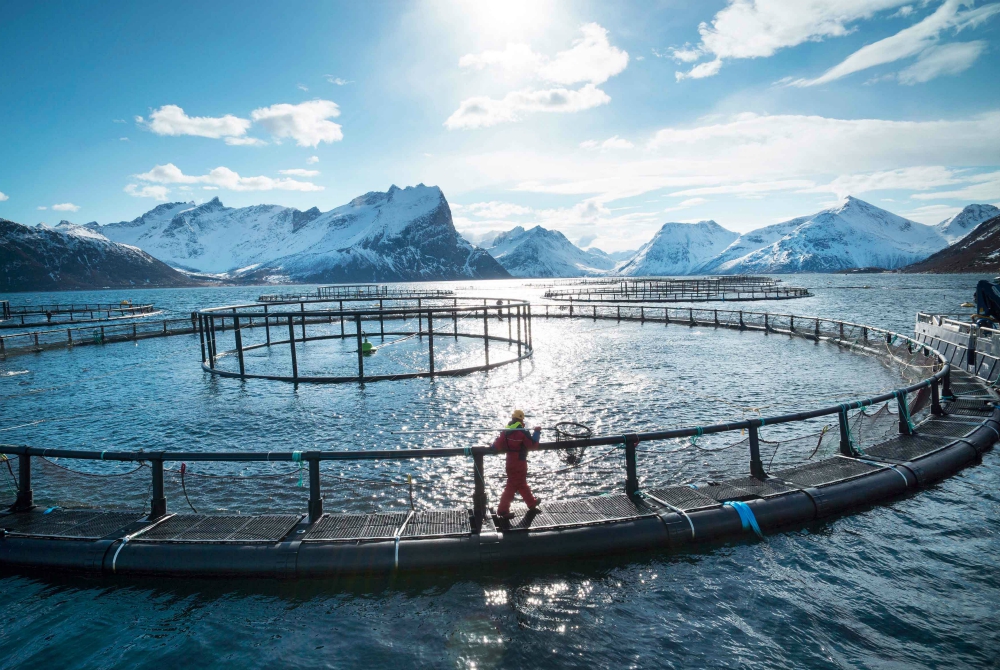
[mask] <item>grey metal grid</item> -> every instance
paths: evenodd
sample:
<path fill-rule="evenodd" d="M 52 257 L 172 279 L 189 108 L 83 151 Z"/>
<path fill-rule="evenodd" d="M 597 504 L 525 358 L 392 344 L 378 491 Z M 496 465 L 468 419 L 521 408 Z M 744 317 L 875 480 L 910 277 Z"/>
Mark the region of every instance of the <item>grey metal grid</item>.
<path fill-rule="evenodd" d="M 828 459 L 791 468 L 773 473 L 776 477 L 802 487 L 820 487 L 866 475 L 884 468 L 872 465 L 848 458 L 836 456 Z"/>
<path fill-rule="evenodd" d="M 650 510 L 643 505 L 638 505 L 623 494 L 618 494 L 614 495 L 602 496 L 588 499 L 591 506 L 604 515 L 605 519 L 611 520 L 616 519 L 626 519 L 649 514 Z"/>
<path fill-rule="evenodd" d="M 385 513 L 361 515 L 357 514 L 325 514 L 304 537 L 304 541 L 338 541 L 392 539 L 409 516 L 408 512 Z"/>
<path fill-rule="evenodd" d="M 964 437 L 974 431 L 981 425 L 979 422 L 973 423 L 958 422 L 956 421 L 933 420 L 923 423 L 917 427 L 917 435 L 938 436 L 954 438 Z"/>
<path fill-rule="evenodd" d="M 719 502 L 687 486 L 676 486 L 650 490 L 649 495 L 683 511 L 689 511 L 720 506 Z"/>
<path fill-rule="evenodd" d="M 452 510 L 437 510 L 416 512 L 406 525 L 401 537 L 425 537 L 455 535 L 468 535 L 472 533 L 469 511 L 464 509 L 454 509 Z"/>
<path fill-rule="evenodd" d="M 977 416 L 988 417 L 993 413 L 994 407 L 984 400 L 974 399 L 969 399 L 965 400 L 958 400 L 945 404 L 945 412 L 962 416 Z"/>
<path fill-rule="evenodd" d="M 784 482 L 772 477 L 762 481 L 752 477 L 749 476 L 741 478 L 727 481 L 722 483 L 736 490 L 744 491 L 746 497 L 752 496 L 762 498 L 766 498 L 797 490 L 797 487 L 789 485 Z"/>
<path fill-rule="evenodd" d="M 109 535 L 142 518 L 144 513 L 137 511 L 58 510 L 57 510 L 47 513 L 33 512 L 9 515 L 0 518 L 0 527 L 5 528 L 12 534 L 36 537 L 45 537 L 75 539 L 98 539 Z"/>
<path fill-rule="evenodd" d="M 173 516 L 132 540 L 138 542 L 200 542 L 235 543 L 278 542 L 300 521 L 301 515 L 229 515 L 223 516 L 192 514 Z"/>
<path fill-rule="evenodd" d="M 936 451 L 948 444 L 954 442 L 954 438 L 946 436 L 914 435 L 910 436 L 899 436 L 888 441 L 875 446 L 865 451 L 865 456 L 878 460 L 886 459 L 897 461 L 908 461 L 920 458 Z"/>

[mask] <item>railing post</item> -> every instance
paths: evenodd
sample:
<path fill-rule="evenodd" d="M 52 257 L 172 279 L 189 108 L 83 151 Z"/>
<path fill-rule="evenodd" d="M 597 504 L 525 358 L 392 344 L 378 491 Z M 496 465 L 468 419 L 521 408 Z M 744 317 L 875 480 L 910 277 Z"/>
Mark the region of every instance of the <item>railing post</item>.
<path fill-rule="evenodd" d="M 942 392 L 944 399 L 949 400 L 953 400 L 954 398 L 950 385 L 950 372 L 951 370 L 949 366 L 943 378 L 943 385 Z"/>
<path fill-rule="evenodd" d="M 517 352 L 518 358 L 521 358 L 522 354 L 521 331 L 522 333 L 521 323 L 522 313 L 521 315 L 522 307 L 518 305 L 516 314 L 517 324 Z"/>
<path fill-rule="evenodd" d="M 264 309 L 265 320 L 266 342 L 269 347 L 271 345 L 270 322 L 268 312 L 268 305 L 264 304 Z"/>
<path fill-rule="evenodd" d="M 639 489 L 637 474 L 636 449 L 639 441 L 638 436 L 634 434 L 624 436 L 625 448 L 626 478 L 625 487 L 625 492 L 628 497 L 632 498 L 638 493 Z"/>
<path fill-rule="evenodd" d="M 379 315 L 380 335 L 381 341 L 384 341 L 384 327 L 383 304 L 383 299 L 379 298 Z"/>
<path fill-rule="evenodd" d="M 842 340 L 844 339 L 844 324 L 841 320 L 841 322 L 839 322 L 839 339 Z"/>
<path fill-rule="evenodd" d="M 241 318 L 234 313 L 233 317 L 234 323 L 234 334 L 238 357 L 239 369 L 241 378 L 245 378 L 244 354 L 243 350 L 240 320 Z"/>
<path fill-rule="evenodd" d="M 429 309 L 427 316 L 428 339 L 429 355 L 429 374 L 433 377 L 435 373 L 434 350 L 433 319 L 431 311 Z"/>
<path fill-rule="evenodd" d="M 297 366 L 297 362 L 295 345 L 293 317 L 289 314 L 287 323 L 288 327 L 291 358 L 293 379 L 297 380 L 298 375 Z"/>
<path fill-rule="evenodd" d="M 854 456 L 855 452 L 851 438 L 846 406 L 841 406 L 838 416 L 839 429 L 840 435 L 840 453 L 845 456 Z"/>
<path fill-rule="evenodd" d="M 753 478 L 760 480 L 765 480 L 767 476 L 764 470 L 760 454 L 758 426 L 750 426 L 748 430 L 749 436 L 750 458 L 750 473 Z"/>
<path fill-rule="evenodd" d="M 206 359 L 205 337 L 204 328 L 204 324 L 203 322 L 204 318 L 202 315 L 198 315 L 197 325 L 199 334 L 201 351 L 201 360 L 203 364 Z"/>
<path fill-rule="evenodd" d="M 458 334 L 457 325 L 458 321 L 457 314 L 457 299 L 454 300 L 452 315 L 453 327 L 453 335 L 455 340 L 458 341 Z"/>
<path fill-rule="evenodd" d="M 914 432 L 911 427 L 910 423 L 906 397 L 907 395 L 905 391 L 901 391 L 896 394 L 897 402 L 897 407 L 899 422 L 899 434 L 904 435 L 910 435 Z"/>
<path fill-rule="evenodd" d="M 217 349 L 216 346 L 215 321 L 214 314 L 206 317 L 208 321 L 207 342 L 209 346 L 209 363 L 211 369 L 215 369 L 215 365 Z"/>
<path fill-rule="evenodd" d="M 32 486 L 31 481 L 31 465 L 30 458 L 25 449 L 25 453 L 20 454 L 18 460 L 18 488 L 16 500 L 11 511 L 27 511 L 34 507 Z"/>
<path fill-rule="evenodd" d="M 485 364 L 488 368 L 490 364 L 489 359 L 489 339 L 488 316 L 488 309 L 484 307 L 483 314 L 484 338 Z"/>
<path fill-rule="evenodd" d="M 939 380 L 936 378 L 931 381 L 931 398 L 932 402 L 931 407 L 931 411 L 932 415 L 940 416 L 945 414 L 940 404 L 940 393 Z"/>
<path fill-rule="evenodd" d="M 166 514 L 167 504 L 164 493 L 163 470 L 163 462 L 162 458 L 156 458 L 151 461 L 152 481 L 152 490 L 151 511 L 149 517 L 150 520 L 158 519 Z"/>
<path fill-rule="evenodd" d="M 474 516 L 476 524 L 480 528 L 487 513 L 488 499 L 486 489 L 484 471 L 484 457 L 482 453 L 473 453 L 474 471 L 474 484 L 473 507 Z"/>
<path fill-rule="evenodd" d="M 422 314 L 421 310 L 422 306 L 422 299 L 418 297 L 417 301 L 418 327 L 418 339 L 422 339 Z"/>
<path fill-rule="evenodd" d="M 309 524 L 315 523 L 323 514 L 323 500 L 321 496 L 320 477 L 320 461 L 317 457 L 308 458 L 310 496 L 308 506 Z"/>
<path fill-rule="evenodd" d="M 967 350 L 967 366 L 973 371 L 975 371 L 977 354 L 977 327 L 974 326 L 970 328 L 970 335 Z"/>
<path fill-rule="evenodd" d="M 345 336 L 345 322 L 343 308 L 343 300 L 339 300 L 340 318 L 340 322 L 341 338 L 343 339 Z"/>
<path fill-rule="evenodd" d="M 746 327 L 743 318 L 743 312 L 741 309 L 739 312 L 739 329 L 744 331 Z"/>
<path fill-rule="evenodd" d="M 362 330 L 361 313 L 355 313 L 354 317 L 356 328 L 357 356 L 358 364 L 358 378 L 359 382 L 364 382 L 364 366 L 363 345 Z"/>

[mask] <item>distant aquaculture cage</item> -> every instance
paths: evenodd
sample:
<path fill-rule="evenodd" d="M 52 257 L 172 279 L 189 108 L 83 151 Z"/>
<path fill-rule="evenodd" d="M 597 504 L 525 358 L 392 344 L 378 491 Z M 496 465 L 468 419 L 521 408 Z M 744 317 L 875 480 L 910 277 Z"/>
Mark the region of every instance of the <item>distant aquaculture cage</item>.
<path fill-rule="evenodd" d="M 454 292 L 450 290 L 402 288 L 383 284 L 338 284 L 318 287 L 314 292 L 285 293 L 281 294 L 266 294 L 258 297 L 258 302 L 319 301 L 360 298 L 377 298 L 410 297 L 446 297 L 453 296 Z"/>
<path fill-rule="evenodd" d="M 18 328 L 24 326 L 54 326 L 72 324 L 91 323 L 148 316 L 163 313 L 151 304 L 133 305 L 129 300 L 120 303 L 44 304 L 34 305 L 30 304 L 11 306 L 7 300 L 0 304 L 1 321 L 0 328 Z"/>
<path fill-rule="evenodd" d="M 200 338 L 202 367 L 205 371 L 223 377 L 310 383 L 368 382 L 469 374 L 524 360 L 532 355 L 531 307 L 528 301 L 463 297 L 391 295 L 387 297 L 306 298 L 276 303 L 251 304 L 204 309 L 197 313 L 197 326 Z M 356 368 L 351 363 L 351 374 L 336 374 L 330 371 L 303 372 L 303 344 L 324 340 L 355 340 Z M 421 361 L 396 362 L 395 369 L 387 370 L 385 364 L 366 371 L 366 359 L 386 347 L 415 338 Z M 248 352 L 259 350 L 276 351 L 278 346 L 288 347 L 287 369 L 280 373 L 249 370 Z M 460 357 L 447 350 L 449 341 L 455 344 L 479 340 L 483 347 L 463 348 Z M 223 348 L 222 339 L 227 330 L 233 348 Z M 377 348 L 368 338 L 378 338 Z"/>
<path fill-rule="evenodd" d="M 613 282 L 603 281 L 599 284 L 586 283 L 570 288 L 553 289 L 545 292 L 545 298 L 562 301 L 636 303 L 663 302 L 749 301 L 791 299 L 811 296 L 807 288 L 779 286 L 780 282 L 767 277 L 737 275 L 696 279 L 667 279 L 659 278 L 637 279 L 621 279 Z"/>

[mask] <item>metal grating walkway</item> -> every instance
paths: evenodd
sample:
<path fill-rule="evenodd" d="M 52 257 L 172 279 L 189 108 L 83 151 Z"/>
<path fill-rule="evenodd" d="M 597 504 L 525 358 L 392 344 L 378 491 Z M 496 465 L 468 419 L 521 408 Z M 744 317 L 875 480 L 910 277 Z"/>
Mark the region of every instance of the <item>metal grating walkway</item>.
<path fill-rule="evenodd" d="M 191 514 L 172 516 L 134 538 L 134 542 L 165 542 L 174 543 L 195 542 L 218 543 L 275 543 L 284 538 L 301 519 L 302 515 L 237 515 L 223 516 Z"/>
<path fill-rule="evenodd" d="M 469 510 L 459 509 L 416 512 L 407 523 L 401 536 L 405 538 L 469 535 L 472 531 Z"/>
<path fill-rule="evenodd" d="M 698 486 L 697 491 L 720 502 L 735 500 L 742 500 L 756 498 L 766 498 L 796 490 L 796 486 L 791 486 L 775 478 L 770 478 L 764 481 L 748 476 L 739 479 L 729 480 L 716 484 L 702 485 Z"/>
<path fill-rule="evenodd" d="M 10 534 L 44 538 L 87 539 L 99 539 L 110 535 L 134 522 L 141 520 L 144 516 L 142 511 L 61 510 L 57 509 L 47 513 L 35 511 L 0 516 L 0 528 L 5 528 Z"/>
<path fill-rule="evenodd" d="M 324 514 L 313 526 L 302 541 L 340 541 L 392 539 L 409 515 L 408 511 L 376 514 Z"/>
<path fill-rule="evenodd" d="M 864 455 L 872 459 L 904 462 L 914 460 L 929 455 L 954 442 L 955 438 L 947 436 L 923 435 L 901 435 L 865 450 Z"/>
<path fill-rule="evenodd" d="M 688 486 L 674 486 L 660 489 L 654 489 L 647 492 L 649 496 L 670 506 L 685 511 L 692 511 L 720 506 L 718 501 L 699 492 Z"/>
<path fill-rule="evenodd" d="M 773 473 L 775 477 L 801 487 L 820 487 L 856 478 L 883 469 L 857 460 L 840 456 L 837 456 L 820 461 L 787 469 Z"/>
<path fill-rule="evenodd" d="M 639 507 L 626 496 L 621 494 L 579 500 L 544 503 L 538 513 L 531 513 L 524 509 L 512 510 L 514 516 L 504 528 L 505 532 L 534 530 L 576 526 L 630 520 L 653 515 L 652 511 L 644 507 Z"/>
<path fill-rule="evenodd" d="M 961 399 L 954 401 L 950 401 L 943 405 L 946 413 L 962 416 L 987 417 L 992 414 L 994 407 L 990 402 L 988 398 L 980 399 Z"/>

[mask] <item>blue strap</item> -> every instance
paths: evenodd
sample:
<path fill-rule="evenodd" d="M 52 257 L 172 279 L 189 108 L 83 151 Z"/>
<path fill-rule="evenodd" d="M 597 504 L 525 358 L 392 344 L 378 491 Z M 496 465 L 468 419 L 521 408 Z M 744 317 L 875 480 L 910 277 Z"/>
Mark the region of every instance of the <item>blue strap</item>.
<path fill-rule="evenodd" d="M 735 501 L 728 501 L 723 503 L 726 506 L 732 508 L 737 511 L 742 523 L 742 527 L 744 531 L 752 529 L 755 534 L 762 540 L 764 537 L 751 508 L 745 502 Z"/>

